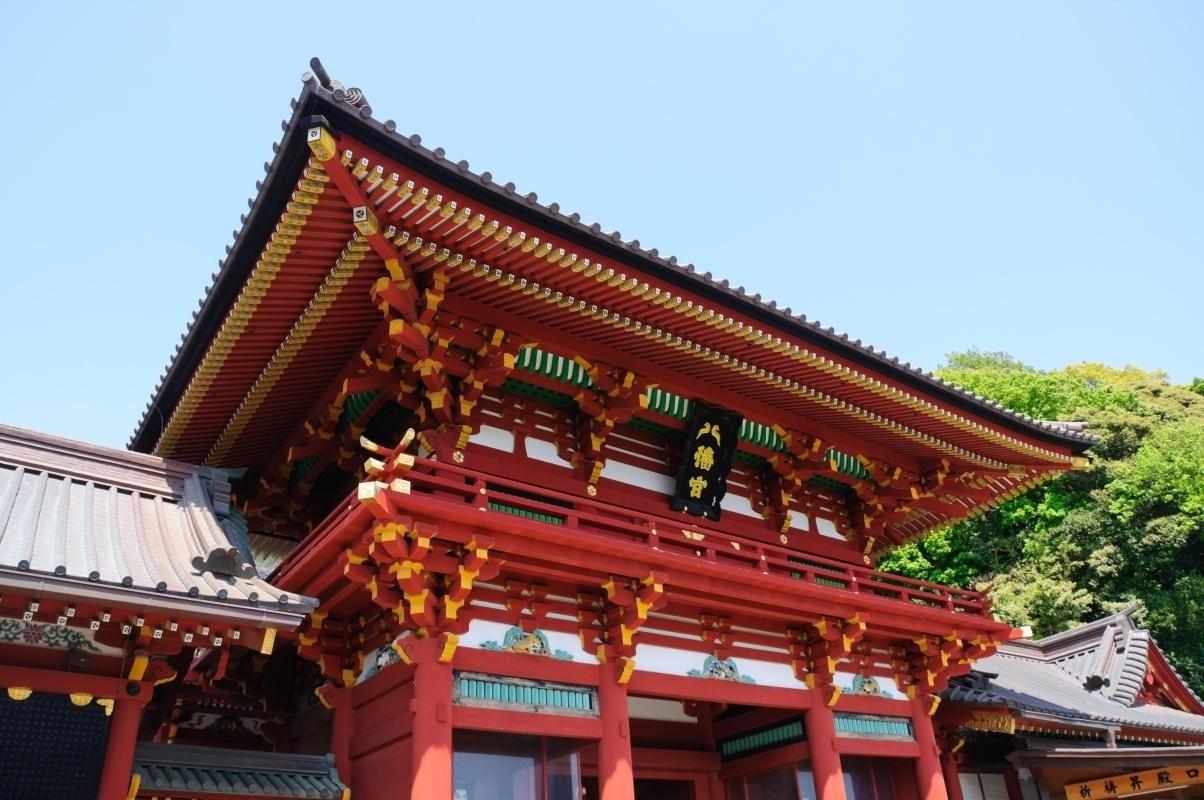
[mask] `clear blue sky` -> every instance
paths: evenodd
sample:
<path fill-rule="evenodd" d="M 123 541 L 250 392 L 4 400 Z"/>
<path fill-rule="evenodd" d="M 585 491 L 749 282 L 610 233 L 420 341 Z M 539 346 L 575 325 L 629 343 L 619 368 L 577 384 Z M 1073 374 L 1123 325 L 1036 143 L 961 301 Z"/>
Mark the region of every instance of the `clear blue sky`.
<path fill-rule="evenodd" d="M 725 4 L 268 3 L 244 1 L 185 10 L 180 4 L 21 3 L 5 8 L 0 35 L 7 90 L 5 186 L 0 198 L 0 421 L 123 446 L 254 191 L 310 55 L 320 55 L 335 78 L 364 89 L 376 115 L 525 191 L 724 277 L 924 367 L 937 367 L 946 352 L 967 348 L 1000 349 L 1044 369 L 1086 360 L 1164 369 L 1181 382 L 1201 373 L 1204 245 L 1204 3 L 1100 2 Z"/>

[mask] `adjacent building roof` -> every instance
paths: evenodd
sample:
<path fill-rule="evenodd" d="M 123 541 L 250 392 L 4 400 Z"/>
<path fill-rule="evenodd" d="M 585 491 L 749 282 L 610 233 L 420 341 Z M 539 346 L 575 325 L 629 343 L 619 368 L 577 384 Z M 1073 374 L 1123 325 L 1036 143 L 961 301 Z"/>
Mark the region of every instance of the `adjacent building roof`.
<path fill-rule="evenodd" d="M 229 485 L 223 473 L 154 457 L 96 446 L 0 424 L 0 586 L 39 591 L 55 588 L 72 596 L 103 598 L 111 602 L 123 596 L 159 606 L 209 604 L 207 615 L 220 607 L 234 609 L 243 621 L 292 628 L 317 604 L 313 598 L 284 594 L 258 576 L 238 527 L 229 524 Z"/>
<path fill-rule="evenodd" d="M 955 680 L 945 694 L 946 699 L 969 704 L 1007 706 L 1028 719 L 1052 718 L 1075 723 L 1086 722 L 1204 734 L 1204 705 L 1168 665 L 1148 631 L 1138 627 L 1132 618 L 1137 606 L 1132 606 L 1114 615 L 1040 640 L 1020 640 L 1003 644 L 995 654 L 977 662 L 971 674 Z M 1160 693 L 1179 708 L 1148 700 Z"/>
<path fill-rule="evenodd" d="M 140 777 L 139 795 L 165 795 L 203 798 L 211 796 L 230 797 L 317 798 L 324 800 L 340 800 L 348 795 L 335 767 L 333 755 L 301 755 L 143 742 L 137 745 L 132 772 Z"/>

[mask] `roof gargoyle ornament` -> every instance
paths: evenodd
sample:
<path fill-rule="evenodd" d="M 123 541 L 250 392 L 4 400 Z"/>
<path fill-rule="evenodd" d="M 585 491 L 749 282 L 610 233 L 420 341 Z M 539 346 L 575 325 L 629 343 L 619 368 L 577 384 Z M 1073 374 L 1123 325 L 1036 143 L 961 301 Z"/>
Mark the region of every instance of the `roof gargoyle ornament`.
<path fill-rule="evenodd" d="M 192 559 L 192 566 L 200 572 L 210 572 L 217 576 L 226 576 L 247 579 L 255 577 L 256 572 L 254 566 L 247 562 L 241 552 L 235 547 L 223 548 L 212 549 L 206 557 L 196 556 Z"/>

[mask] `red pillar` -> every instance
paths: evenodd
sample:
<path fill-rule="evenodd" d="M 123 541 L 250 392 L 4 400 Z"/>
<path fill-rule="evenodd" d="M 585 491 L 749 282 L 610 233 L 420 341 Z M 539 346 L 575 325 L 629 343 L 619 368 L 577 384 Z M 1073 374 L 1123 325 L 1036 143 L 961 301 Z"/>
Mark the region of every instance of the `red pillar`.
<path fill-rule="evenodd" d="M 350 742 L 354 732 L 352 700 L 352 687 L 341 687 L 328 683 L 318 689 L 318 695 L 323 704 L 332 711 L 331 742 L 331 749 L 340 780 L 347 786 L 352 786 L 350 750 Z"/>
<path fill-rule="evenodd" d="M 1005 782 L 1010 800 L 1023 800 L 1023 796 L 1018 773 L 1015 769 L 1009 769 L 1004 770 Z M 960 797 L 955 800 L 963 800 Z"/>
<path fill-rule="evenodd" d="M 960 782 L 959 774 L 954 756 L 948 753 L 942 753 L 940 758 L 943 775 L 949 800 L 964 800 Z"/>
<path fill-rule="evenodd" d="M 804 712 L 804 721 L 812 771 L 818 800 L 846 800 L 846 794 L 839 754 L 836 749 L 836 735 L 833 709 L 826 704 L 827 691 L 820 689 L 813 692 L 814 704 Z"/>
<path fill-rule="evenodd" d="M 921 695 L 911 701 L 913 727 L 919 752 L 915 765 L 918 791 L 920 800 L 950 800 L 942 768 L 939 748 L 936 742 L 930 711 L 935 710 L 934 706 L 938 699 L 927 695 Z"/>
<path fill-rule="evenodd" d="M 443 637 L 415 640 L 409 653 L 414 665 L 414 687 L 412 738 L 412 780 L 410 796 L 413 800 L 431 800 L 437 798 L 451 798 L 453 793 L 453 757 L 451 701 L 452 697 L 452 670 L 450 662 L 450 647 Z"/>
<path fill-rule="evenodd" d="M 618 683 L 621 666 L 612 662 L 600 664 L 599 697 L 599 709 L 603 732 L 598 744 L 598 769 L 601 800 L 634 800 L 634 784 L 626 685 Z"/>
<path fill-rule="evenodd" d="M 151 690 L 136 681 L 126 685 L 126 694 L 115 699 L 113 712 L 110 721 L 104 762 L 97 795 L 98 800 L 124 800 L 128 795 L 131 778 L 132 764 L 142 709 L 151 697 Z M 135 693 L 128 694 L 132 687 Z"/>

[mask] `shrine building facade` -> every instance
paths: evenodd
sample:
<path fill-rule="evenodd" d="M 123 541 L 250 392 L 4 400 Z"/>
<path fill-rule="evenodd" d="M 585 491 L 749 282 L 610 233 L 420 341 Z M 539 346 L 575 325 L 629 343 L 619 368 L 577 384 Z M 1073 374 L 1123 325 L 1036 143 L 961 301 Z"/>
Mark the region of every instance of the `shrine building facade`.
<path fill-rule="evenodd" d="M 1085 462 L 1090 435 L 1012 412 L 797 314 L 476 172 L 376 116 L 362 92 L 331 79 L 315 60 L 236 235 L 130 441 L 133 454 L 95 456 L 122 465 L 75 477 L 72 491 L 99 492 L 83 528 L 96 531 L 109 498 L 150 497 L 137 529 L 160 537 L 144 581 L 125 566 L 21 556 L 35 546 L 23 526 L 0 538 L 0 573 L 27 581 L 5 585 L 1 618 L 75 626 L 110 615 L 95 633 L 94 679 L 48 660 L 36 676 L 0 668 L 6 686 L 116 698 L 109 737 L 123 748 L 106 761 L 99 797 L 237 797 L 350 796 L 360 800 L 628 800 L 641 799 L 958 800 L 958 768 L 939 715 L 942 692 L 1019 633 L 995 618 L 986 595 L 884 573 L 874 565 L 892 547 L 973 516 Z M 38 499 L 37 458 L 24 451 L 5 461 Z M 208 533 L 184 533 L 162 520 L 168 505 Z M 15 665 L 33 651 L 0 643 L 6 664 Z M 54 531 L 57 512 L 74 521 L 71 509 L 30 513 Z M 47 482 L 65 480 L 58 460 L 39 467 Z M 57 443 L 55 447 L 87 462 L 87 447 Z M 71 595 L 91 581 L 105 596 Z"/>

